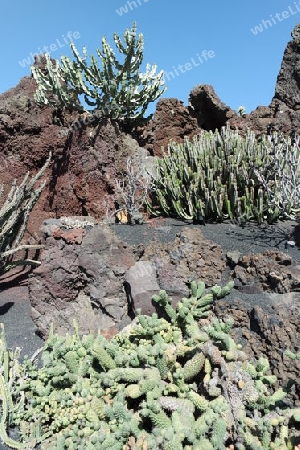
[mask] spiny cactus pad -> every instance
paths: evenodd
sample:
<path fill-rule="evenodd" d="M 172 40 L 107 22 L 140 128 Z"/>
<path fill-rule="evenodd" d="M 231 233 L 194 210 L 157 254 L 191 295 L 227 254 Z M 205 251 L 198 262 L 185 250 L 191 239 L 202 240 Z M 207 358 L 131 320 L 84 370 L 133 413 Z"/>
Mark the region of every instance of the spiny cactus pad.
<path fill-rule="evenodd" d="M 223 322 L 215 318 L 205 318 L 207 326 L 200 328 L 198 319 L 207 316 L 207 306 L 231 290 L 232 282 L 223 288 L 215 286 L 206 293 L 204 284 L 192 282 L 190 299 L 185 298 L 172 310 L 171 302 L 165 290 L 153 298 L 167 320 L 155 314 L 148 316 L 139 315 L 129 331 L 119 333 L 108 342 L 103 336 L 88 335 L 80 337 L 76 323 L 74 335 L 62 337 L 54 334 L 52 328 L 43 350 L 41 367 L 28 358 L 19 364 L 19 351 L 13 352 L 7 350 L 3 327 L 0 337 L 0 437 L 10 448 L 32 450 L 40 442 L 42 450 L 84 449 L 91 450 L 119 450 L 136 449 L 158 450 L 225 449 L 232 445 L 237 449 L 282 449 L 292 448 L 293 439 L 289 431 L 290 425 L 298 421 L 300 414 L 299 408 L 287 408 L 282 401 L 286 394 L 283 389 L 273 390 L 276 378 L 268 373 L 269 365 L 267 359 L 251 362 L 229 335 L 232 324 L 231 320 Z M 11 427 L 19 428 L 19 441 L 14 440 L 8 435 Z"/>

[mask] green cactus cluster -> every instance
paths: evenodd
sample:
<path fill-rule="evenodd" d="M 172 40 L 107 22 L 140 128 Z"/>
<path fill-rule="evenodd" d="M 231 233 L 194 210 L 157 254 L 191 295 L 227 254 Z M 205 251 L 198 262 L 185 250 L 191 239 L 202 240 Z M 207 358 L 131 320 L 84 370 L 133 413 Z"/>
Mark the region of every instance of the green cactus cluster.
<path fill-rule="evenodd" d="M 100 334 L 79 335 L 76 323 L 74 335 L 58 336 L 51 329 L 43 350 L 40 363 L 29 357 L 19 364 L 19 349 L 14 352 L 7 350 L 3 327 L 0 338 L 0 439 L 13 449 L 29 450 L 40 444 L 42 450 L 84 449 L 91 450 L 127 450 L 131 449 L 164 450 L 193 450 L 226 449 L 232 444 L 236 450 L 291 449 L 294 442 L 289 427 L 299 421 L 300 410 L 284 406 L 285 389 L 274 390 L 275 376 L 269 374 L 269 363 L 265 358 L 252 363 L 229 335 L 234 322 L 230 319 L 221 321 L 214 317 L 212 310 L 213 302 L 231 292 L 232 282 L 223 287 L 215 286 L 207 292 L 204 283 L 192 281 L 190 298 L 184 298 L 173 308 L 171 299 L 164 290 L 152 297 L 158 311 L 151 316 L 141 315 L 140 310 L 134 323 L 108 341 Z M 11 438 L 9 431 L 11 427 L 18 427 L 20 436 L 18 441 Z"/>
<path fill-rule="evenodd" d="M 231 130 L 229 125 L 213 132 L 203 131 L 191 141 L 187 138 L 181 143 L 170 142 L 167 151 L 162 158 L 156 158 L 156 171 L 152 179 L 151 198 L 147 202 L 148 211 L 155 215 L 163 214 L 170 216 L 191 220 L 197 223 L 201 220 L 210 221 L 221 221 L 229 219 L 241 222 L 246 222 L 252 219 L 261 224 L 266 219 L 270 224 L 280 217 L 290 218 L 299 212 L 299 196 L 292 193 L 298 192 L 300 181 L 299 164 L 292 167 L 285 160 L 287 154 L 292 155 L 292 160 L 299 159 L 299 147 L 293 146 L 290 139 L 284 139 L 274 132 L 271 136 L 263 136 L 257 139 L 252 131 L 248 129 L 245 137 L 239 135 L 238 130 Z M 293 189 L 288 189 L 286 194 L 287 198 L 282 198 L 283 189 L 287 186 L 289 178 L 293 179 Z M 284 184 L 278 178 L 278 170 L 279 166 L 286 177 Z"/>
<path fill-rule="evenodd" d="M 142 32 L 137 36 L 137 25 L 133 23 L 131 30 L 127 29 L 124 34 L 124 44 L 119 36 L 115 33 L 113 37 L 115 46 L 124 60 L 119 62 L 113 49 L 104 37 L 102 37 L 102 49 L 95 49 L 101 62 L 101 68 L 94 54 L 90 58 L 90 66 L 87 61 L 88 56 L 86 46 L 83 50 L 83 56 L 81 56 L 72 41 L 71 48 L 75 61 L 70 60 L 67 56 L 61 56 L 61 63 L 51 60 L 50 55 L 45 53 L 46 66 L 42 69 L 34 65 L 30 68 L 38 86 L 34 97 L 38 104 L 51 106 L 57 108 L 65 107 L 72 110 L 85 111 L 84 107 L 79 100 L 79 96 L 82 95 L 87 105 L 95 108 L 98 113 L 94 117 L 128 118 L 133 119 L 142 118 L 150 102 L 154 101 L 164 92 L 163 71 L 156 74 L 156 65 L 146 64 L 146 72 L 142 73 L 139 70 L 143 60 L 144 38 Z"/>

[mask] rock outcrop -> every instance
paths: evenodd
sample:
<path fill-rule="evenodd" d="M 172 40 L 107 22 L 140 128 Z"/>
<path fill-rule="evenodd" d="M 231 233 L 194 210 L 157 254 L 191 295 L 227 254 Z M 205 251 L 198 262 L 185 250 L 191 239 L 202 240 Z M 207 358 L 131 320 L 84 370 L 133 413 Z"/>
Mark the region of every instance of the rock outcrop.
<path fill-rule="evenodd" d="M 184 296 L 189 295 L 189 286 L 192 280 L 201 280 L 209 287 L 221 282 L 223 273 L 226 269 L 226 260 L 225 256 L 222 252 L 221 246 L 204 238 L 203 234 L 199 228 L 192 229 L 185 227 L 176 237 L 174 241 L 168 244 L 158 242 L 153 245 L 148 245 L 143 254 L 141 259 L 154 261 L 157 269 L 157 275 L 160 287 L 168 292 L 170 296 L 179 300 Z"/>
<path fill-rule="evenodd" d="M 67 223 L 64 218 L 46 220 L 42 228 L 46 248 L 41 253 L 41 265 L 31 273 L 29 280 L 29 293 L 33 319 L 42 336 L 46 335 L 52 322 L 56 331 L 60 333 L 71 332 L 73 325 L 73 318 L 77 320 L 81 334 L 99 329 L 106 334 L 123 327 L 135 316 L 138 308 L 145 314 L 152 314 L 155 310 L 150 299 L 163 288 L 173 297 L 174 305 L 184 296 L 189 295 L 189 286 L 191 281 L 200 279 L 204 281 L 208 287 L 221 281 L 223 272 L 226 267 L 226 260 L 219 245 L 206 240 L 200 230 L 184 228 L 172 243 L 153 243 L 136 247 L 125 244 L 116 236 L 110 226 L 104 223 L 98 224 L 92 217 L 69 217 Z"/>
<path fill-rule="evenodd" d="M 268 134 L 272 131 L 279 131 L 293 136 L 300 133 L 300 40 L 297 31 L 300 25 L 296 25 L 292 33 L 292 38 L 288 43 L 284 52 L 280 70 L 277 78 L 274 95 L 269 106 L 259 106 L 254 111 L 242 118 L 230 120 L 231 126 L 244 130 L 248 127 L 252 129 L 257 135 L 263 134 Z"/>
<path fill-rule="evenodd" d="M 32 310 L 32 317 L 41 335 L 46 338 L 51 322 L 58 334 L 73 333 L 73 318 L 78 322 L 80 333 L 84 334 L 99 330 L 108 338 L 132 322 L 139 310 L 144 314 L 152 314 L 156 309 L 150 298 L 162 289 L 166 290 L 175 308 L 179 300 L 190 295 L 190 284 L 192 280 L 203 280 L 208 288 L 216 284 L 225 285 L 231 276 L 237 286 L 229 295 L 215 303 L 214 312 L 219 318 L 232 317 L 235 323 L 232 333 L 237 342 L 241 342 L 249 356 L 266 356 L 270 361 L 271 367 L 282 383 L 290 378 L 297 379 L 300 362 L 291 360 L 284 355 L 284 350 L 299 351 L 300 336 L 299 332 L 300 302 L 296 274 L 289 277 L 297 267 L 292 259 L 283 253 L 267 251 L 263 254 L 239 256 L 236 251 L 225 255 L 220 245 L 205 239 L 200 229 L 185 227 L 169 242 L 152 242 L 135 246 L 128 245 L 113 233 L 116 226 L 99 224 L 92 218 L 84 216 L 65 219 L 48 219 L 42 228 L 46 244 L 41 256 L 41 266 L 33 271 L 29 279 L 29 294 Z M 150 225 L 134 228 L 150 232 Z M 291 396 L 299 402 L 299 393 L 294 390 Z M 282 270 L 283 276 L 275 277 Z M 280 283 L 272 282 L 278 278 Z M 250 288 L 240 290 L 241 286 Z"/>
<path fill-rule="evenodd" d="M 195 118 L 189 113 L 189 109 L 183 106 L 183 102 L 175 98 L 168 98 L 166 99 L 161 99 L 157 102 L 156 109 L 153 119 L 148 124 L 142 128 L 139 128 L 138 138 L 141 146 L 145 147 L 149 151 L 151 155 L 161 157 L 163 152 L 167 150 L 168 144 L 171 141 L 178 143 L 183 141 L 185 137 L 191 138 L 195 135 L 199 134 L 200 129 Z"/>
<path fill-rule="evenodd" d="M 240 290 L 245 292 L 255 288 L 256 292 L 261 291 L 270 291 L 283 294 L 284 293 L 299 290 L 300 282 L 300 267 L 290 256 L 283 253 L 271 250 L 265 250 L 262 254 L 246 255 L 240 258 L 234 268 L 232 274 L 234 278 L 236 287 Z"/>
<path fill-rule="evenodd" d="M 280 71 L 277 78 L 274 96 L 269 106 L 259 106 L 252 112 L 241 117 L 227 105 L 222 102 L 211 85 L 198 85 L 193 88 L 189 97 L 189 106 L 185 107 L 175 99 L 164 99 L 158 102 L 156 112 L 153 119 L 147 127 L 148 133 L 144 133 L 141 145 L 146 145 L 153 149 L 153 154 L 161 155 L 161 146 L 167 147 L 168 135 L 175 141 L 186 136 L 191 137 L 202 129 L 214 131 L 229 123 L 232 129 L 239 129 L 242 134 L 250 127 L 258 137 L 262 134 L 268 134 L 272 131 L 279 131 L 293 136 L 300 133 L 300 40 L 296 32 L 298 24 L 292 34 L 292 40 L 288 43 L 284 53 Z M 190 119 L 195 119 L 198 126 L 195 130 L 195 123 Z M 178 121 L 182 120 L 182 125 L 178 127 Z"/>
<path fill-rule="evenodd" d="M 299 24 L 295 26 L 295 27 L 292 33 L 292 40 L 288 43 L 284 53 L 282 62 L 275 89 L 275 93 L 270 106 L 274 113 L 274 119 L 279 122 L 283 131 L 296 133 L 299 134 L 300 122 L 300 49 Z"/>
<path fill-rule="evenodd" d="M 91 329 L 97 333 L 98 328 L 105 336 L 114 335 L 117 331 L 117 326 L 128 312 L 126 297 L 123 288 L 123 277 L 125 273 L 136 261 L 133 253 L 103 224 L 101 226 L 85 224 L 82 216 L 79 225 L 66 227 L 62 221 L 54 219 L 48 219 L 42 228 L 46 247 L 42 254 L 42 264 L 32 274 L 29 280 L 29 293 L 32 310 L 32 317 L 41 335 L 47 335 L 51 322 L 58 334 L 64 334 L 71 331 L 74 318 L 78 323 L 80 332 L 86 335 Z"/>
<path fill-rule="evenodd" d="M 115 211 L 118 204 L 115 181 L 126 168 L 126 160 L 128 156 L 142 158 L 143 164 L 149 164 L 152 155 L 161 156 L 163 147 L 166 151 L 169 141 L 182 142 L 185 137 L 191 138 L 203 130 L 216 130 L 229 123 L 232 128 L 238 128 L 242 134 L 250 127 L 257 135 L 277 130 L 296 135 L 300 130 L 300 42 L 297 33 L 293 33 L 293 38 L 287 45 L 278 77 L 273 100 L 269 106 L 258 106 L 255 111 L 242 117 L 219 99 L 211 85 L 197 85 L 190 93 L 189 106 L 183 106 L 183 102 L 174 98 L 159 100 L 153 118 L 148 122 L 135 127 L 126 126 L 121 122 L 106 120 L 102 118 L 98 121 L 92 120 L 91 115 L 57 110 L 38 106 L 33 99 L 36 88 L 35 80 L 31 77 L 26 77 L 21 80 L 18 86 L 0 95 L 0 170 L 1 182 L 4 186 L 4 196 L 8 191 L 14 178 L 20 180 L 29 169 L 34 174 L 43 164 L 51 150 L 53 154 L 53 164 L 45 174 L 48 184 L 37 203 L 28 225 L 29 234 L 33 235 L 38 234 L 43 221 L 47 218 L 63 215 L 91 215 L 100 220 L 108 213 Z"/>
<path fill-rule="evenodd" d="M 29 170 L 33 176 L 44 163 L 51 150 L 53 155 L 50 167 L 43 176 L 48 182 L 37 203 L 29 220 L 27 236 L 40 234 L 40 228 L 44 220 L 50 217 L 59 217 L 63 215 L 92 215 L 99 219 L 115 212 L 118 202 L 115 180 L 126 170 L 127 157 L 130 156 L 136 167 L 150 164 L 147 151 L 140 148 L 136 140 L 121 130 L 118 123 L 102 119 L 99 124 L 84 123 L 84 115 L 63 111 L 54 111 L 47 107 L 40 107 L 35 103 L 33 98 L 36 88 L 36 84 L 33 78 L 25 77 L 20 82 L 18 86 L 0 95 L 0 173 L 1 183 L 4 187 L 3 199 L 9 191 L 15 177 L 19 182 Z"/>
<path fill-rule="evenodd" d="M 213 86 L 209 85 L 198 85 L 192 89 L 189 98 L 189 107 L 190 115 L 196 118 L 199 128 L 209 131 L 210 130 L 220 129 L 229 121 L 233 118 L 238 119 L 238 114 L 220 100 L 214 90 Z"/>

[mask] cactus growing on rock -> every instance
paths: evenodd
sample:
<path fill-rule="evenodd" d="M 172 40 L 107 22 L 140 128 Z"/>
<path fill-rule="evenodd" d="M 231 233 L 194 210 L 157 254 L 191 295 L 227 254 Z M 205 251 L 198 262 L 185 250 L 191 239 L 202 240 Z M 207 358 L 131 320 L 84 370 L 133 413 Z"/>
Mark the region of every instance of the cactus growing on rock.
<path fill-rule="evenodd" d="M 58 108 L 66 107 L 72 110 L 85 111 L 84 107 L 79 101 L 78 96 L 83 95 L 86 104 L 93 107 L 98 111 L 102 111 L 100 115 L 115 118 L 128 118 L 133 119 L 142 118 L 150 102 L 154 101 L 164 92 L 163 83 L 163 71 L 156 74 L 156 65 L 147 64 L 145 73 L 138 72 L 143 60 L 144 38 L 141 33 L 136 37 L 136 24 L 134 23 L 131 29 L 124 32 L 124 45 L 116 32 L 113 38 L 116 47 L 124 58 L 123 63 L 117 60 L 113 49 L 104 37 L 102 37 L 102 50 L 96 49 L 98 56 L 101 60 L 102 69 L 99 68 L 95 56 L 91 54 L 91 64 L 87 65 L 87 48 L 83 48 L 83 58 L 79 54 L 73 42 L 70 46 L 76 61 L 71 61 L 67 56 L 61 56 L 61 66 L 58 61 L 52 62 L 49 54 L 45 54 L 46 66 L 43 70 L 33 65 L 31 69 L 38 86 L 34 99 L 40 104 L 46 104 Z"/>
<path fill-rule="evenodd" d="M 42 354 L 43 366 L 39 368 L 28 358 L 20 365 L 15 354 L 7 351 L 3 332 L 0 341 L 0 438 L 15 449 L 33 449 L 36 443 L 41 443 L 42 450 L 81 449 L 96 450 L 142 448 L 149 450 L 224 449 L 233 444 L 238 449 L 252 450 L 260 448 L 289 449 L 293 439 L 289 432 L 290 422 L 298 420 L 300 410 L 276 406 L 286 394 L 281 390 L 270 390 L 277 378 L 268 374 L 268 362 L 262 359 L 253 364 L 229 336 L 233 322 L 207 318 L 208 306 L 231 290 L 232 282 L 223 288 L 215 286 L 206 293 L 204 284 L 193 281 L 191 286 L 192 296 L 183 300 L 172 311 L 171 300 L 164 290 L 153 299 L 163 312 L 164 319 L 156 313 L 151 316 L 138 315 L 136 323 L 108 341 L 100 335 L 79 336 L 76 322 L 74 336 L 56 336 L 51 329 Z M 7 426 L 19 426 L 21 442 L 15 441 L 8 436 Z M 208 324 L 201 328 L 199 318 Z"/>

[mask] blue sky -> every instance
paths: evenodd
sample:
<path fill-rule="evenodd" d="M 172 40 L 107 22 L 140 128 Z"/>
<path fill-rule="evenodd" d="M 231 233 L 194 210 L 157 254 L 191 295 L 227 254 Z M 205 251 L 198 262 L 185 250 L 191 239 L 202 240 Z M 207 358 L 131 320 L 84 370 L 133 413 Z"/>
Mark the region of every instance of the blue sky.
<path fill-rule="evenodd" d="M 48 48 L 52 57 L 58 59 L 63 55 L 73 56 L 69 47 L 70 35 L 81 55 L 83 46 L 87 46 L 88 53 L 96 53 L 95 49 L 101 46 L 101 38 L 103 34 L 113 45 L 113 33 L 117 32 L 122 37 L 126 28 L 131 28 L 133 21 L 137 23 L 138 31 L 144 34 L 145 42 L 144 63 L 157 64 L 159 70 L 163 70 L 169 75 L 165 77 L 167 90 L 162 97 L 175 97 L 181 100 L 187 105 L 190 91 L 198 84 L 211 84 L 222 101 L 235 110 L 241 105 L 245 106 L 247 114 L 260 105 L 268 105 L 273 97 L 277 77 L 286 45 L 291 38 L 291 31 L 300 20 L 300 0 L 275 0 L 230 1 L 218 0 L 212 1 L 190 0 L 181 1 L 167 0 L 89 0 L 85 2 L 77 0 L 1 0 L 0 5 L 1 20 L 0 35 L 0 45 L 2 57 L 0 76 L 0 94 L 15 86 L 21 78 L 30 75 L 31 54 L 42 52 L 44 45 Z"/>

